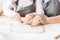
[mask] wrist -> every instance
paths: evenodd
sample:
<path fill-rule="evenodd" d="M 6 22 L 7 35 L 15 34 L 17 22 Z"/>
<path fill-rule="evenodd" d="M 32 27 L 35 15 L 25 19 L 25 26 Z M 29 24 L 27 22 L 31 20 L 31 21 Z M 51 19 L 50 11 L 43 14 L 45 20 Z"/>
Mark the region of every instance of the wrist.
<path fill-rule="evenodd" d="M 46 24 L 49 24 L 50 23 L 50 19 L 48 18 L 46 18 Z"/>

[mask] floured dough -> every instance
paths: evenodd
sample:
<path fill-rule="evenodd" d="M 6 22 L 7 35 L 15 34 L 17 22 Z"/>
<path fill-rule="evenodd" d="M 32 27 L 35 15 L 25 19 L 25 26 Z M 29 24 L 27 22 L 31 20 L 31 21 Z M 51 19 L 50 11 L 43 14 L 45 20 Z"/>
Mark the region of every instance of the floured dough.
<path fill-rule="evenodd" d="M 32 33 L 30 32 L 34 33 L 39 32 L 44 32 L 44 28 L 42 26 L 34 27 L 30 26 L 32 25 L 26 25 L 22 23 L 21 22 L 20 26 L 16 25 L 18 26 L 12 27 L 12 28 L 14 32 L 18 32 L 29 33 L 27 32 Z"/>

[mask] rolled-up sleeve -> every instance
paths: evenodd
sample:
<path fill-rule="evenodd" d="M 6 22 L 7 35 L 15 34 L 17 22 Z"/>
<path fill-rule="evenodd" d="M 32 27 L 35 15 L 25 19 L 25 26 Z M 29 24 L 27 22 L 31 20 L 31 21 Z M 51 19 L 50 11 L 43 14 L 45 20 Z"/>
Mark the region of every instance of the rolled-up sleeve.
<path fill-rule="evenodd" d="M 42 4 L 42 0 L 36 0 L 36 14 L 42 16 L 44 15 L 44 12 Z"/>

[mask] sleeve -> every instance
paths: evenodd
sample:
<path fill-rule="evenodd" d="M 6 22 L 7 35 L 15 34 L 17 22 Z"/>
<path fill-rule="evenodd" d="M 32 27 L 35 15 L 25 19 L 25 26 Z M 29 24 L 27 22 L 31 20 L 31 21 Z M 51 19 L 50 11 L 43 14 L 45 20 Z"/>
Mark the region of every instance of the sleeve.
<path fill-rule="evenodd" d="M 42 0 L 36 0 L 36 15 L 44 16 L 44 12 L 42 4 Z"/>
<path fill-rule="evenodd" d="M 7 2 L 3 5 L 3 9 L 11 9 L 13 5 L 12 6 L 11 0 L 7 0 Z"/>
<path fill-rule="evenodd" d="M 12 17 L 15 13 L 12 9 L 11 11 L 10 5 L 12 4 L 11 1 L 12 0 L 7 0 L 6 4 L 4 5 L 3 6 L 3 14 L 2 15 L 10 17 Z"/>

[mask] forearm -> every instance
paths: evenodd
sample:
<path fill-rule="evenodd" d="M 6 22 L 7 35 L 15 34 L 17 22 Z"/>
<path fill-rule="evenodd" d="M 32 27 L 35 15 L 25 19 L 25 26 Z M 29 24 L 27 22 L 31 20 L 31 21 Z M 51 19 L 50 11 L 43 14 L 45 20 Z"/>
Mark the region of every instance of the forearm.
<path fill-rule="evenodd" d="M 58 16 L 50 17 L 46 18 L 46 23 L 60 23 L 60 15 Z"/>

